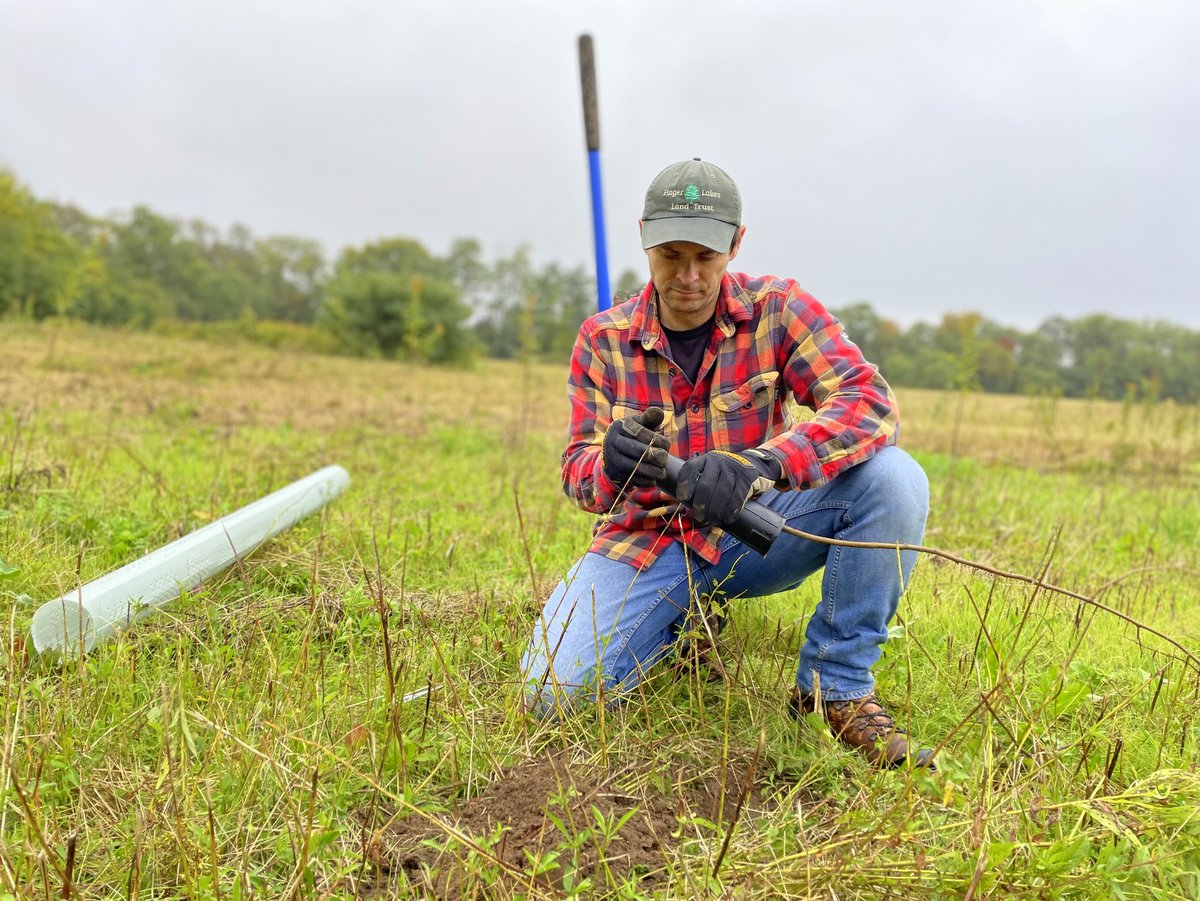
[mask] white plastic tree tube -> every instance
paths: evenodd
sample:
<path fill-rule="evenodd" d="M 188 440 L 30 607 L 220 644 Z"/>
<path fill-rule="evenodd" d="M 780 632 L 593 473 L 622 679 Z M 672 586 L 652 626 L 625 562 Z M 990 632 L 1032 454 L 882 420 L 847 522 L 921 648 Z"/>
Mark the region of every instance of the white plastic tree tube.
<path fill-rule="evenodd" d="M 42 605 L 33 616 L 31 638 L 37 653 L 90 651 L 94 646 L 179 597 L 253 552 L 259 546 L 316 511 L 345 490 L 351 480 L 343 467 L 332 464 L 229 514 L 137 560 Z"/>

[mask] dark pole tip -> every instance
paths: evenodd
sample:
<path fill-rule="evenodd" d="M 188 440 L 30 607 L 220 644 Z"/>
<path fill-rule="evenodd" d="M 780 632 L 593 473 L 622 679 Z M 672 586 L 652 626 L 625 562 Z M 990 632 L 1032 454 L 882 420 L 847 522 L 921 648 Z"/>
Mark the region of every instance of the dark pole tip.
<path fill-rule="evenodd" d="M 591 151 L 599 151 L 600 145 L 597 93 L 593 44 L 591 34 L 582 34 L 579 38 L 579 60 L 587 149 Z"/>

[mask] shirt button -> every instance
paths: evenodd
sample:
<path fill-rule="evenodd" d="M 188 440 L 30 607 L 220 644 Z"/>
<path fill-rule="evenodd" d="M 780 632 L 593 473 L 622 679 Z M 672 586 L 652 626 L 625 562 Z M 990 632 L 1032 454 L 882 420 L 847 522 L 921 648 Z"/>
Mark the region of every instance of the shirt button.
<path fill-rule="evenodd" d="M 696 413 L 700 412 L 700 408 L 699 404 L 692 404 L 691 407 L 691 412 Z"/>
<path fill-rule="evenodd" d="M 669 371 L 669 375 L 674 376 L 678 375 L 678 370 L 674 367 L 670 367 L 668 371 Z"/>

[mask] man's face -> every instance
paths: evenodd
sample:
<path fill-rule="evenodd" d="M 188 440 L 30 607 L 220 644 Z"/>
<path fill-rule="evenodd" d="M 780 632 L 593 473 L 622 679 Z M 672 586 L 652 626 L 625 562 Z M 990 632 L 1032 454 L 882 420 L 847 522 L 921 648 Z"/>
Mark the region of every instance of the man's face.
<path fill-rule="evenodd" d="M 663 325 L 671 329 L 682 330 L 702 325 L 712 314 L 716 304 L 722 278 L 730 261 L 736 257 L 744 229 L 744 225 L 736 235 L 733 246 L 728 253 L 720 253 L 698 244 L 681 241 L 671 242 L 649 248 L 645 251 L 648 258 L 651 278 L 659 297 L 658 315 Z"/>

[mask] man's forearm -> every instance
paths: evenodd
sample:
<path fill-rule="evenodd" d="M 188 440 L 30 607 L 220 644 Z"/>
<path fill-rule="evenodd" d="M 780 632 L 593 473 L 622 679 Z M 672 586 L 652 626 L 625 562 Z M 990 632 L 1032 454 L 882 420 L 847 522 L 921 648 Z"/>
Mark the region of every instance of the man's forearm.
<path fill-rule="evenodd" d="M 824 397 L 813 418 L 794 427 L 763 443 L 762 447 L 781 456 L 784 462 L 784 473 L 793 489 L 802 490 L 823 485 L 846 469 L 869 458 L 880 449 L 895 443 L 899 425 L 899 418 L 894 397 L 889 387 L 874 367 L 864 361 L 862 372 L 855 372 Z"/>

